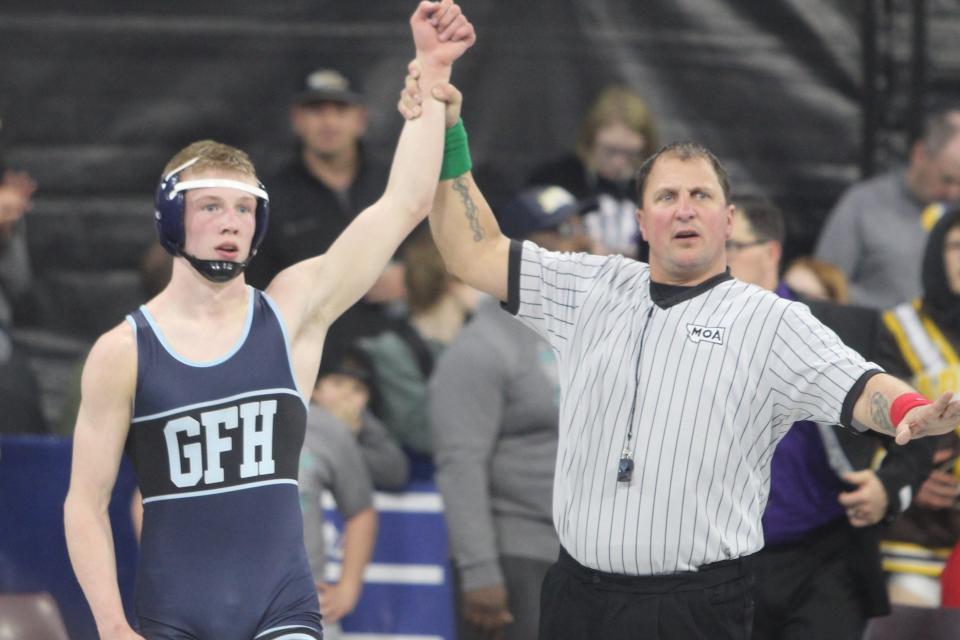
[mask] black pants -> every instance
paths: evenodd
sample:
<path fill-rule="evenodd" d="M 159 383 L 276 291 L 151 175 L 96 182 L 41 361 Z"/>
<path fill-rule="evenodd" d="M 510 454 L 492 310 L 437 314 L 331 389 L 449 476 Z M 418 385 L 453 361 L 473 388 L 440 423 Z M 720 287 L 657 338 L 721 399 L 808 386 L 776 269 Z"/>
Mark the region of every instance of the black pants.
<path fill-rule="evenodd" d="M 754 566 L 756 604 L 753 635 L 754 640 L 859 640 L 863 633 L 867 618 L 864 611 L 863 600 L 851 562 L 857 552 L 851 545 L 853 533 L 844 521 L 838 526 L 830 526 L 808 535 L 803 542 L 793 545 L 766 548 L 756 555 Z"/>
<path fill-rule="evenodd" d="M 700 571 L 666 575 L 636 577 L 605 573 L 582 566 L 561 548 L 560 557 L 545 577 L 541 600 L 540 640 L 547 640 L 699 640 L 746 640 L 750 639 L 753 604 L 751 594 L 752 579 L 744 559 L 706 565 Z"/>
<path fill-rule="evenodd" d="M 540 593 L 545 575 L 552 564 L 548 561 L 543 561 L 515 556 L 500 555 L 500 565 L 504 578 L 510 612 L 514 618 L 514 622 L 503 628 L 503 640 L 532 640 L 537 637 L 540 612 Z M 456 603 L 456 616 L 459 640 L 477 640 L 485 637 L 483 633 L 464 619 L 462 613 L 460 575 L 454 567 Z"/>

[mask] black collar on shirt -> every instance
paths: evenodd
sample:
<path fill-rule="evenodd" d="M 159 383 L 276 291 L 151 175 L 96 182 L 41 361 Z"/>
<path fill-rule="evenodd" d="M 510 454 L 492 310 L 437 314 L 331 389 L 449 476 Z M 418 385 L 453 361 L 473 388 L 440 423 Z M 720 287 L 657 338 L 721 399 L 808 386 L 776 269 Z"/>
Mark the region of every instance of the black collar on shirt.
<path fill-rule="evenodd" d="M 692 286 L 672 285 L 650 281 L 650 295 L 654 303 L 661 308 L 665 309 L 684 301 L 688 300 L 712 288 L 725 281 L 733 279 L 728 267 L 724 272 L 716 275 L 699 284 Z"/>

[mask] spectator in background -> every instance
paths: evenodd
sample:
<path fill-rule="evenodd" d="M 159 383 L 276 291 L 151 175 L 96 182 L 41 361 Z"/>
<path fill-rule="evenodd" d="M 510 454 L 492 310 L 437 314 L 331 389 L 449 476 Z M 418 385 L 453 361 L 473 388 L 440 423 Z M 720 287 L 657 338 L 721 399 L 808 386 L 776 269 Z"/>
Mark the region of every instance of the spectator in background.
<path fill-rule="evenodd" d="M 319 415 L 317 419 L 327 421 L 334 418 L 348 427 L 357 440 L 367 470 L 374 488 L 385 490 L 400 490 L 409 482 L 409 464 L 405 455 L 389 434 L 383 424 L 375 415 L 381 403 L 378 383 L 372 360 L 362 349 L 354 345 L 344 349 L 338 358 L 322 365 L 312 399 Z"/>
<path fill-rule="evenodd" d="M 910 386 L 874 368 L 812 317 L 806 308 L 729 277 L 724 245 L 732 230 L 733 207 L 726 172 L 714 155 L 696 143 L 671 143 L 645 162 L 638 177 L 639 221 L 650 246 L 650 265 L 623 257 L 554 252 L 504 236 L 472 178 L 466 132 L 459 118 L 460 92 L 450 85 L 432 88 L 429 95 L 448 100 L 444 172 L 430 215 L 430 226 L 450 271 L 504 302 L 507 308 L 548 340 L 558 357 L 561 389 L 561 419 L 554 487 L 554 523 L 562 542 L 560 556 L 547 573 L 541 593 L 540 638 L 724 637 L 741 639 L 750 633 L 753 604 L 750 556 L 763 546 L 760 516 L 769 489 L 770 451 L 798 417 L 877 430 L 905 444 L 914 434 L 952 432 L 960 421 L 960 402 L 946 392 L 934 404 L 909 392 Z M 718 495 L 717 510 L 739 520 L 721 519 L 695 505 L 689 510 L 674 497 L 689 495 L 674 475 L 710 466 L 725 469 L 709 488 Z M 703 340 L 730 347 L 732 334 L 758 347 L 756 359 L 733 356 L 730 366 L 711 367 L 703 359 L 692 368 L 677 365 L 700 354 Z M 700 463 L 725 448 L 736 459 L 697 465 L 690 447 L 676 447 L 678 430 L 699 425 L 727 425 L 713 447 L 696 435 L 683 439 L 699 446 Z M 406 118 L 418 115 L 416 65 L 411 65 L 399 108 Z M 696 538 L 707 539 L 716 528 L 715 547 L 694 560 Z M 741 440 L 752 430 L 767 449 L 747 448 Z M 721 398 L 703 410 L 712 416 L 690 420 L 705 398 Z M 691 325 L 689 321 L 717 322 L 726 316 L 726 327 Z M 648 527 L 623 526 L 634 517 L 647 520 Z M 639 477 L 635 476 L 634 451 L 642 452 Z M 673 374 L 675 394 L 659 384 Z M 659 400 L 682 397 L 681 404 L 668 408 Z M 637 366 L 610 366 L 612 360 L 633 360 Z M 898 408 L 915 403 L 903 419 Z M 692 513 L 692 522 L 682 526 L 684 513 Z M 634 418 L 640 435 L 633 440 Z"/>
<path fill-rule="evenodd" d="M 382 418 L 389 431 L 401 445 L 416 454 L 429 455 L 432 451 L 427 415 L 427 386 L 437 357 L 456 336 L 473 311 L 478 301 L 478 292 L 449 274 L 426 228 L 421 228 L 410 237 L 401 252 L 405 273 L 409 319 L 397 322 L 388 330 L 374 337 L 361 339 L 360 344 L 373 361 L 382 394 Z"/>
<path fill-rule="evenodd" d="M 930 467 L 930 449 L 927 441 L 912 442 L 904 447 L 894 447 L 892 438 L 876 438 L 852 434 L 840 427 L 804 421 L 794 423 L 772 454 L 769 498 L 762 519 L 765 546 L 755 557 L 755 604 L 753 638 L 757 640 L 816 639 L 821 640 L 860 638 L 869 617 L 888 614 L 889 609 L 880 568 L 879 533 L 874 525 L 891 519 L 906 508 Z M 777 278 L 784 237 L 783 216 L 775 206 L 765 200 L 743 200 L 736 206 L 727 255 L 732 276 L 795 300 L 795 293 Z M 875 310 L 808 302 L 811 311 L 848 344 L 870 359 L 876 358 L 879 317 Z M 888 450 L 881 466 L 875 472 L 870 466 L 880 446 Z"/>
<path fill-rule="evenodd" d="M 928 232 L 944 209 L 960 202 L 960 110 L 949 109 L 932 114 L 927 121 L 923 137 L 912 145 L 908 167 L 894 169 L 854 185 L 845 192 L 829 216 L 818 240 L 815 257 L 835 265 L 844 272 L 850 285 L 850 299 L 852 303 L 884 309 L 921 296 L 920 266 L 915 258 L 923 252 Z"/>
<path fill-rule="evenodd" d="M 592 104 L 582 122 L 577 137 L 575 153 L 535 169 L 528 180 L 528 185 L 556 185 L 564 188 L 584 203 L 582 215 L 589 234 L 598 243 L 596 248 L 599 253 L 620 253 L 632 257 L 645 257 L 635 215 L 637 206 L 634 177 L 644 160 L 658 148 L 658 137 L 653 116 L 644 100 L 626 86 L 612 85 L 602 90 Z"/>
<path fill-rule="evenodd" d="M 46 433 L 48 428 L 42 411 L 40 390 L 26 357 L 13 343 L 14 306 L 29 294 L 32 277 L 26 237 L 24 215 L 32 206 L 32 197 L 36 189 L 36 184 L 26 171 L 8 170 L 0 159 L 0 271 L 0 410 L 4 418 L 0 421 L 0 433 Z"/>
<path fill-rule="evenodd" d="M 788 287 L 804 299 L 843 304 L 849 304 L 849 288 L 844 273 L 833 265 L 807 256 L 802 256 L 792 261 L 784 272 L 782 280 Z"/>
<path fill-rule="evenodd" d="M 370 368 L 362 365 L 362 356 L 353 355 L 329 364 L 323 364 L 312 395 L 304 447 L 301 454 L 299 484 L 304 523 L 304 543 L 319 595 L 321 612 L 324 618 L 324 638 L 339 638 L 338 621 L 354 609 L 362 592 L 364 570 L 372 555 L 376 536 L 377 516 L 373 506 L 373 486 L 371 470 L 386 474 L 390 483 L 396 482 L 405 472 L 406 458 L 393 444 L 398 457 L 388 450 L 387 457 L 392 457 L 395 462 L 370 469 L 358 443 L 361 432 L 378 429 L 365 417 L 367 404 L 374 391 Z M 324 514 L 321 497 L 328 490 L 344 520 L 341 550 L 341 569 L 334 585 L 326 582 L 327 561 L 332 552 L 327 543 Z M 376 458 L 376 447 L 367 447 Z"/>
<path fill-rule="evenodd" d="M 295 263 L 325 252 L 356 215 L 378 198 L 387 182 L 388 166 L 374 159 L 364 144 L 363 137 L 367 129 L 368 113 L 363 96 L 343 73 L 333 69 L 320 69 L 308 74 L 301 91 L 294 96 L 290 111 L 290 124 L 299 142 L 296 155 L 280 172 L 264 179 L 271 196 L 271 224 L 256 259 L 249 267 L 248 282 L 263 289 L 277 273 Z M 352 343 L 357 337 L 373 335 L 387 327 L 382 304 L 403 299 L 403 269 L 392 262 L 373 288 L 374 300 L 361 300 L 331 326 L 324 347 L 325 354 Z"/>
<path fill-rule="evenodd" d="M 440 357 L 430 388 L 429 401 L 437 484 L 443 496 L 455 572 L 458 607 L 458 637 L 462 640 L 493 637 L 524 640 L 538 636 L 540 585 L 560 548 L 551 517 L 553 472 L 557 447 L 559 386 L 555 355 L 546 341 L 502 311 L 493 299 L 480 304 L 475 318 Z M 580 251 L 590 243 L 576 216 L 576 204 L 571 194 L 559 187 L 527 189 L 498 213 L 503 225 L 514 238 L 533 238 L 544 247 L 560 251 Z"/>
<path fill-rule="evenodd" d="M 14 304 L 28 293 L 31 282 L 31 270 L 26 238 L 24 214 L 32 208 L 32 197 L 36 189 L 36 184 L 26 171 L 6 169 L 0 160 L 0 172 L 2 176 L 0 183 L 0 326 L 12 327 Z"/>
<path fill-rule="evenodd" d="M 0 417 L 0 435 L 17 434 L 48 434 L 48 426 L 42 410 L 40 389 L 27 359 L 13 343 L 12 334 L 0 325 Z"/>
<path fill-rule="evenodd" d="M 954 208 L 945 214 L 931 231 L 923 255 L 921 268 L 923 287 L 923 297 L 900 305 L 884 313 L 883 320 L 889 332 L 886 336 L 897 362 L 888 369 L 906 379 L 928 398 L 946 389 L 954 388 L 960 376 L 960 235 L 960 208 Z M 960 511 L 957 507 L 960 493 L 960 467 L 956 462 L 960 449 L 960 438 L 956 432 L 935 438 L 934 468 L 918 493 L 913 505 L 886 533 L 883 545 L 885 568 L 891 572 L 890 585 L 891 597 L 895 602 L 925 606 L 939 606 L 941 598 L 938 576 L 951 549 L 960 539 Z"/>

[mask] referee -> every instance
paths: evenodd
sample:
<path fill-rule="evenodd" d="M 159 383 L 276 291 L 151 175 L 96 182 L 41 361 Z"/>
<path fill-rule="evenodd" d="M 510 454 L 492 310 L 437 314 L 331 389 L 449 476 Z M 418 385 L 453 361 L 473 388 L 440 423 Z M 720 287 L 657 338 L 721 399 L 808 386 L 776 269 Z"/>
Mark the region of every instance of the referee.
<path fill-rule="evenodd" d="M 650 265 L 623 257 L 551 252 L 504 237 L 471 175 L 465 130 L 458 120 L 459 92 L 447 85 L 433 92 L 448 103 L 446 144 L 440 184 L 430 216 L 430 226 L 450 271 L 462 280 L 501 299 L 509 311 L 542 335 L 557 354 L 561 389 L 560 428 L 552 515 L 562 546 L 559 559 L 547 573 L 541 594 L 541 639 L 749 638 L 752 615 L 747 558 L 763 546 L 761 519 L 769 488 L 770 459 L 776 444 L 794 421 L 809 420 L 877 430 L 905 443 L 912 437 L 951 431 L 960 419 L 960 402 L 951 402 L 949 392 L 932 404 L 849 349 L 804 307 L 729 276 L 724 245 L 730 234 L 733 214 L 726 171 L 712 153 L 695 143 L 677 143 L 659 150 L 638 171 L 638 223 L 650 249 Z M 417 117 L 415 68 L 399 107 L 406 117 Z"/>

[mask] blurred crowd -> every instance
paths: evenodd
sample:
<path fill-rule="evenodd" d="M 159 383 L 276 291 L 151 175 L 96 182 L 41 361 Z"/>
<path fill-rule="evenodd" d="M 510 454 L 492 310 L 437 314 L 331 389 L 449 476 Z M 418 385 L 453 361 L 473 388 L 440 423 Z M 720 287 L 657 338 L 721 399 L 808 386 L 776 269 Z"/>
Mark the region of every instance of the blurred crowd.
<path fill-rule="evenodd" d="M 554 353 L 534 332 L 510 320 L 497 303 L 449 275 L 425 226 L 404 243 L 373 288 L 330 329 L 311 404 L 299 478 L 307 546 L 326 625 L 349 614 L 363 596 L 363 575 L 377 535 L 374 491 L 401 491 L 417 472 L 434 479 L 443 498 L 456 588 L 459 637 L 536 638 L 541 581 L 559 549 L 550 509 L 557 436 L 559 390 Z M 808 637 L 857 637 L 869 618 L 889 612 L 889 602 L 928 607 L 960 606 L 955 565 L 960 534 L 960 438 L 953 434 L 900 451 L 879 437 L 853 436 L 828 425 L 797 423 L 774 457 L 770 502 L 764 524 L 767 546 L 759 558 L 756 638 L 774 638 L 796 621 L 826 617 L 837 635 Z M 737 210 L 727 252 L 732 276 L 805 303 L 852 347 L 931 397 L 958 386 L 960 366 L 960 110 L 932 112 L 902 166 L 850 186 L 831 210 L 813 254 L 780 264 L 786 242 L 783 218 L 775 203 L 760 197 L 734 197 Z M 611 86 L 602 90 L 584 115 L 568 156 L 546 159 L 495 212 L 504 234 L 555 250 L 624 255 L 643 260 L 647 252 L 636 219 L 635 171 L 661 145 L 655 119 L 644 99 L 629 87 Z M 283 268 L 327 249 L 354 217 L 380 195 L 389 173 L 364 142 L 369 106 L 357 85 L 336 69 L 312 72 L 290 102 L 290 126 L 299 143 L 285 167 L 263 179 L 271 198 L 270 230 L 246 277 L 261 289 Z M 79 369 L 69 382 L 60 416 L 44 415 L 41 390 L 25 349 L 14 339 L 19 316 L 30 308 L 31 264 L 44 256 L 28 254 L 27 231 L 36 184 L 26 168 L 5 167 L 0 157 L 0 409 L 0 433 L 69 434 L 79 402 Z M 322 493 L 330 492 L 345 521 L 339 579 L 327 583 Z M 146 250 L 142 264 L 144 301 L 161 289 L 169 275 L 169 258 L 156 246 Z"/>

